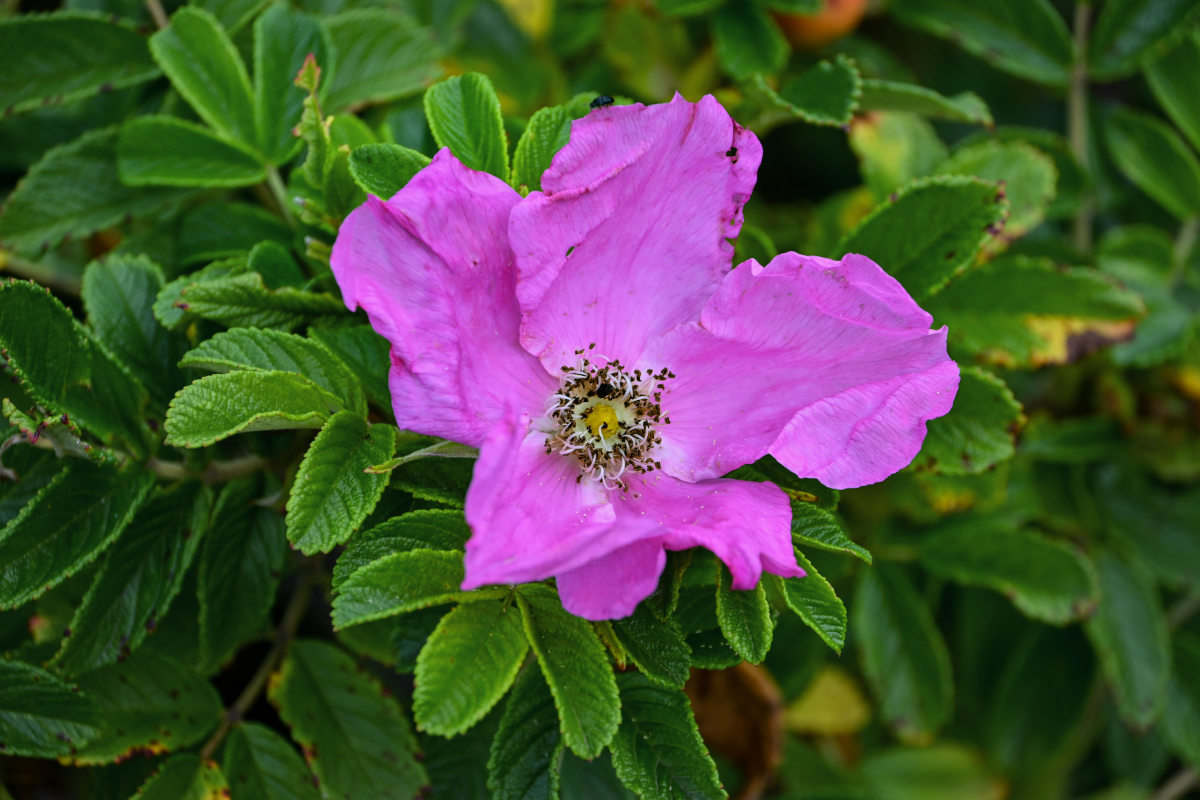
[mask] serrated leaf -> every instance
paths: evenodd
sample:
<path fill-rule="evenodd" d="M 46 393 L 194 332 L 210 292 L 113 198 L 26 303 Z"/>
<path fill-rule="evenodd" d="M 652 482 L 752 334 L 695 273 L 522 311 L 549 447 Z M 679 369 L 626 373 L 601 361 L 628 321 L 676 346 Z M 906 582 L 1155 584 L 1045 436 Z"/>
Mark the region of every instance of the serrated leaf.
<path fill-rule="evenodd" d="M 168 443 L 184 447 L 201 447 L 238 433 L 266 430 L 322 427 L 328 418 L 342 409 L 342 401 L 320 388 L 312 381 L 295 374 L 276 371 L 237 371 L 206 376 L 185 387 L 173 399 L 167 412 L 166 427 Z"/>
<path fill-rule="evenodd" d="M 35 597 L 75 573 L 93 560 L 121 534 L 153 485 L 153 475 L 147 472 L 121 471 L 89 461 L 73 460 L 66 466 L 64 478 L 47 484 L 23 510 L 0 531 L 0 608 L 13 608 Z"/>
<path fill-rule="evenodd" d="M 658 687 L 638 673 L 623 673 L 618 678 L 622 709 L 622 723 L 610 746 L 613 765 L 622 783 L 642 798 L 726 798 L 716 768 L 700 736 L 686 695 L 679 691 Z"/>
<path fill-rule="evenodd" d="M 985 141 L 961 147 L 935 170 L 939 174 L 970 175 L 1002 185 L 1010 208 L 1001 239 L 1006 242 L 1018 238 L 1038 226 L 1043 220 L 1056 192 L 1057 171 L 1050 157 L 1025 142 Z"/>
<path fill-rule="evenodd" d="M 1074 48 L 1064 20 L 1048 0 L 1024 0 L 1014 3 L 977 3 L 970 0 L 903 0 L 894 4 L 892 9 L 900 21 L 954 41 L 970 52 L 1014 75 L 1053 86 L 1066 86 L 1074 59 Z"/>
<path fill-rule="evenodd" d="M 588 622 L 565 612 L 555 591 L 542 584 L 529 584 L 520 587 L 517 594 L 527 636 L 555 700 L 566 745 L 583 758 L 595 758 L 612 739 L 620 721 L 620 703 L 616 683 L 603 646 Z"/>
<path fill-rule="evenodd" d="M 821 61 L 783 84 L 778 93 L 791 112 L 810 123 L 840 127 L 847 125 L 858 106 L 861 93 L 861 79 L 853 61 L 840 54 L 834 61 Z"/>
<path fill-rule="evenodd" d="M 721 6 L 711 16 L 711 32 L 718 60 L 728 74 L 737 79 L 747 78 L 756 73 L 774 73 L 783 67 L 789 52 L 788 44 L 781 31 L 763 8 L 753 3 L 732 3 Z"/>
<path fill-rule="evenodd" d="M 283 521 L 274 510 L 255 505 L 255 484 L 250 481 L 236 481 L 226 485 L 213 512 L 213 521 L 200 553 L 197 582 L 200 651 L 206 667 L 217 667 L 244 641 L 265 631 L 278 580 L 278 573 L 286 557 L 287 550 Z"/>
<path fill-rule="evenodd" d="M 265 180 L 265 172 L 260 156 L 245 146 L 221 137 L 203 126 L 173 117 L 158 115 L 134 118 L 121 127 L 117 145 L 118 169 L 121 182 L 131 186 L 230 187 L 248 186 Z"/>
<path fill-rule="evenodd" d="M 345 308 L 341 301 L 329 294 L 309 292 L 286 286 L 270 290 L 259 273 L 246 272 L 235 276 L 190 283 L 177 290 L 180 299 L 174 304 L 189 316 L 213 320 L 229 327 L 294 328 L 313 318 L 344 314 Z"/>
<path fill-rule="evenodd" d="M 965 367 L 961 369 L 959 386 L 951 412 L 942 417 L 929 421 L 926 439 L 913 464 L 916 469 L 932 469 L 943 474 L 960 475 L 980 473 L 1011 457 L 1015 452 L 1014 437 L 1024 420 L 1021 405 L 1003 380 L 976 367 Z"/>
<path fill-rule="evenodd" d="M 510 183 L 524 194 L 541 189 L 540 180 L 542 175 L 549 166 L 554 156 L 567 142 L 570 134 L 572 118 L 565 106 L 553 106 L 540 109 L 530 118 L 516 146 L 513 159 Z"/>
<path fill-rule="evenodd" d="M 136 796 L 140 800 L 219 800 L 230 797 L 229 787 L 219 766 L 213 761 L 202 762 L 196 755 L 186 753 L 170 756 L 139 789 Z"/>
<path fill-rule="evenodd" d="M 829 582 L 818 573 L 804 554 L 797 548 L 795 552 L 797 563 L 808 573 L 802 578 L 775 578 L 786 605 L 832 649 L 840 654 L 845 642 L 847 616 L 845 607 Z"/>
<path fill-rule="evenodd" d="M 1173 645 L 1173 668 L 1170 676 L 1167 700 L 1161 725 L 1162 732 L 1172 751 L 1191 764 L 1200 764 L 1200 640 L 1194 633 L 1184 633 L 1175 637 Z"/>
<path fill-rule="evenodd" d="M 463 580 L 463 561 L 460 553 L 421 549 L 391 554 L 357 569 L 345 579 L 333 601 L 332 616 L 335 629 L 438 604 L 495 598 L 507 593 L 507 588 L 487 588 L 468 593 L 459 588 Z"/>
<path fill-rule="evenodd" d="M 168 27 L 150 37 L 150 50 L 174 87 L 209 126 L 229 137 L 252 147 L 256 143 L 254 110 L 249 79 L 245 66 L 229 36 L 213 14 L 191 5 L 173 13 Z"/>
<path fill-rule="evenodd" d="M 870 196 L 879 202 L 889 198 L 899 189 L 916 179 L 930 174 L 947 156 L 947 149 L 928 120 L 913 113 L 884 111 L 854 117 L 850 125 L 849 143 L 857 158 L 864 183 L 870 190 Z M 864 201 L 861 196 L 851 195 L 840 202 L 836 199 L 830 201 L 837 226 L 829 240 L 832 244 L 871 209 L 862 207 Z"/>
<path fill-rule="evenodd" d="M 504 180 L 508 178 L 507 143 L 499 102 L 490 80 L 478 72 L 449 78 L 431 87 L 425 94 L 424 105 L 430 129 L 439 147 L 448 147 L 458 160 L 471 169 L 488 172 Z"/>
<path fill-rule="evenodd" d="M 269 240 L 287 246 L 292 241 L 291 232 L 282 220 L 262 207 L 243 203 L 223 201 L 198 205 L 184 215 L 180 223 L 177 250 L 179 263 L 189 265 L 210 262 L 216 259 L 247 254 L 256 244 Z"/>
<path fill-rule="evenodd" d="M 1111 80 L 1133 72 L 1162 45 L 1188 27 L 1197 18 L 1197 6 L 1189 0 L 1123 0 L 1123 2 L 1102 4 L 1091 35 L 1088 62 L 1089 73 L 1102 80 Z"/>
<path fill-rule="evenodd" d="M 337 545 L 345 542 L 373 509 L 388 482 L 388 475 L 367 473 L 366 468 L 390 455 L 395 448 L 396 427 L 382 424 L 371 425 L 355 412 L 343 411 L 331 417 L 313 441 L 299 467 L 287 504 L 287 536 L 292 545 L 307 555 L 319 552 L 328 552 Z"/>
<path fill-rule="evenodd" d="M 324 90 L 326 111 L 352 109 L 363 104 L 388 101 L 415 94 L 444 73 L 437 61 L 442 53 L 431 31 L 418 25 L 411 17 L 391 9 L 362 8 L 323 18 L 323 24 L 328 28 L 335 54 L 329 84 Z"/>
<path fill-rule="evenodd" d="M 979 249 L 997 229 L 1006 212 L 1006 203 L 993 184 L 970 177 L 941 176 L 913 182 L 899 192 L 894 199 L 878 207 L 841 241 L 838 252 L 864 254 L 876 261 L 890 274 L 898 279 L 917 301 L 925 300 L 973 262 Z"/>
<path fill-rule="evenodd" d="M 194 0 L 190 5 L 208 11 L 219 21 L 221 25 L 231 36 L 236 34 L 271 0 Z"/>
<path fill-rule="evenodd" d="M 476 724 L 508 690 L 521 666 L 528 649 L 520 611 L 509 599 L 460 604 L 443 617 L 420 652 L 416 663 L 413 711 L 418 729 L 444 736 L 455 736 Z"/>
<path fill-rule="evenodd" d="M 716 589 L 716 607 L 717 619 L 722 633 L 729 645 L 745 660 L 757 664 L 763 660 L 769 650 L 773 634 L 774 622 L 764 589 L 761 582 L 751 589 L 742 591 L 731 589 L 732 576 L 725 566 L 717 566 L 720 574 Z"/>
<path fill-rule="evenodd" d="M 1146 730 L 1157 721 L 1165 705 L 1171 664 L 1170 637 L 1160 595 L 1152 578 L 1140 563 L 1123 558 L 1108 549 L 1093 554 L 1099 580 L 1100 602 L 1085 628 L 1097 653 L 1102 670 L 1116 696 L 1118 712 L 1123 720 L 1134 729 Z"/>
<path fill-rule="evenodd" d="M 359 146 L 352 151 L 349 158 L 349 169 L 356 183 L 365 191 L 385 200 L 389 199 L 402 188 L 423 168 L 429 164 L 430 159 L 423 154 L 397 144 L 381 143 L 372 143 Z"/>
<path fill-rule="evenodd" d="M 0 660 L 0 742 L 6 755 L 48 758 L 65 755 L 99 735 L 101 723 L 95 705 L 89 697 L 78 692 L 76 688 L 48 672 L 32 665 L 13 660 Z"/>
<path fill-rule="evenodd" d="M 320 66 L 328 66 L 332 47 L 328 32 L 315 16 L 294 10 L 283 4 L 274 4 L 256 20 L 254 28 L 254 107 L 258 148 L 272 165 L 285 163 L 300 149 L 301 141 L 291 131 L 299 123 L 305 92 L 294 84 L 295 77 L 307 55 L 311 53 Z"/>
<path fill-rule="evenodd" d="M 869 551 L 849 538 L 837 516 L 827 509 L 814 504 L 793 498 L 791 502 L 792 512 L 792 537 L 795 544 L 814 547 L 824 550 L 855 556 L 867 564 L 872 563 L 872 557 Z"/>
<path fill-rule="evenodd" d="M 132 26 L 94 14 L 62 11 L 51 15 L 26 15 L 5 19 L 0 25 L 0 50 L 13 66 L 19 64 L 21 69 L 6 70 L 0 77 L 0 113 L 5 116 L 54 104 L 73 102 L 98 93 L 143 82 L 156 76 L 158 71 L 148 52 L 145 40 Z"/>
<path fill-rule="evenodd" d="M 70 761 L 77 765 L 111 763 L 128 757 L 137 752 L 156 754 L 175 750 L 197 742 L 216 726 L 223 710 L 220 697 L 212 686 L 188 667 L 175 660 L 143 649 L 120 663 L 108 665 L 80 675 L 77 682 L 81 689 L 94 700 L 102 723 L 102 732 L 97 738 L 72 754 Z"/>
<path fill-rule="evenodd" d="M 1177 127 L 1188 139 L 1194 148 L 1200 149 L 1200 112 L 1193 100 L 1200 91 L 1200 33 L 1192 32 L 1164 55 L 1149 62 L 1144 69 L 1146 79 L 1160 105 Z"/>
<path fill-rule="evenodd" d="M 466 493 L 472 479 L 474 461 L 461 458 L 433 458 L 402 464 L 391 472 L 391 486 L 409 493 L 418 498 L 436 502 L 459 508 L 463 508 Z"/>
<path fill-rule="evenodd" d="M 1127 338 L 1142 307 L 1137 295 L 1118 287 L 1098 271 L 1077 268 L 1057 268 L 1048 261 L 1019 256 L 996 259 L 961 276 L 926 304 L 939 323 L 949 324 L 951 344 L 987 362 L 1004 366 L 1036 366 L 1073 360 L 1105 340 L 1112 341 Z"/>
<path fill-rule="evenodd" d="M 238 328 L 216 334 L 186 353 L 180 362 L 180 366 L 198 368 L 218 372 L 245 370 L 252 371 L 282 371 L 302 376 L 342 400 L 346 407 L 364 413 L 366 408 L 361 385 L 355 374 L 320 342 L 280 331 L 251 328 Z"/>
<path fill-rule="evenodd" d="M 461 552 L 471 533 L 461 512 L 441 509 L 420 509 L 388 520 L 355 536 L 339 557 L 332 574 L 332 588 L 336 591 L 353 572 L 370 563 L 393 553 L 424 549 Z"/>
<path fill-rule="evenodd" d="M 642 604 L 628 617 L 612 621 L 612 628 L 619 642 L 630 659 L 647 678 L 666 687 L 681 689 L 690 675 L 690 649 L 678 624 L 673 620 L 662 621 L 658 619 Z"/>
<path fill-rule="evenodd" d="M 927 606 L 899 568 L 889 564 L 877 564 L 861 574 L 852 608 L 851 633 L 859 647 L 863 671 L 879 702 L 881 716 L 903 741 L 928 742 L 949 717 L 952 709 L 952 687 L 949 654 Z"/>
<path fill-rule="evenodd" d="M 318 800 L 319 793 L 305 764 L 292 745 L 277 733 L 262 725 L 251 722 L 243 722 L 234 727 L 225 742 L 221 768 L 231 787 L 233 800 Z"/>
<path fill-rule="evenodd" d="M 1169 491 L 1123 460 L 1112 459 L 1098 469 L 1090 495 L 1095 497 L 1107 531 L 1124 545 L 1134 550 L 1143 562 L 1151 566 L 1160 580 L 1175 586 L 1187 585 L 1200 569 L 1200 538 L 1194 535 L 1194 520 L 1200 513 L 1200 491 L 1193 485 L 1183 492 Z"/>
<path fill-rule="evenodd" d="M 117 661 L 136 649 L 166 614 L 179 591 L 204 534 L 211 500 L 198 484 L 192 483 L 153 495 L 142 507 L 110 550 L 70 624 L 71 635 L 64 639 L 55 661 L 62 673 L 72 675 Z"/>
<path fill-rule="evenodd" d="M 563 741 L 553 696 L 540 670 L 531 666 L 521 674 L 509 696 L 492 745 L 488 762 L 488 786 L 496 800 L 557 800 L 559 785 L 558 762 L 563 751 Z"/>
<path fill-rule="evenodd" d="M 391 409 L 391 398 L 388 386 L 388 373 L 390 365 L 388 342 L 366 324 L 334 328 L 309 327 L 308 334 L 310 338 L 320 342 L 338 356 L 362 382 L 368 397 L 372 402 L 386 409 Z"/>
<path fill-rule="evenodd" d="M 307 640 L 295 641 L 279 671 L 270 678 L 268 696 L 292 731 L 292 737 L 310 752 L 310 766 L 320 781 L 323 793 L 351 800 L 410 800 L 428 780 L 424 770 L 414 757 L 417 743 L 396 701 L 346 655 L 327 643 Z"/>
<path fill-rule="evenodd" d="M 183 301 L 182 292 L 196 283 L 215 280 L 243 273 L 246 268 L 246 258 L 242 256 L 233 256 L 223 260 L 215 261 L 192 273 L 166 283 L 159 292 L 154 303 L 153 312 L 155 317 L 163 327 L 172 330 L 180 330 L 195 319 L 186 312 L 187 304 Z"/>
<path fill-rule="evenodd" d="M 1113 113 L 1106 128 L 1108 144 L 1116 165 L 1127 178 L 1171 213 L 1184 220 L 1200 212 L 1200 162 L 1174 129 L 1152 116 L 1126 109 Z"/>
<path fill-rule="evenodd" d="M 74 141 L 47 150 L 6 199 L 0 219 L 0 241 L 18 253 L 33 254 L 56 246 L 67 236 L 81 238 L 130 218 L 157 212 L 190 195 L 190 191 L 171 188 L 125 186 L 119 179 L 117 168 L 117 128 L 105 128 L 87 132 Z"/>
<path fill-rule="evenodd" d="M 1024 530 L 1014 530 L 1010 523 L 1000 518 L 972 517 L 925 534 L 921 537 L 919 548 L 922 564 L 932 572 L 969 585 L 979 585 L 1002 592 L 1026 615 L 1051 624 L 1063 625 L 1089 615 L 1099 600 L 1095 571 L 1085 558 L 1069 547 Z"/>
<path fill-rule="evenodd" d="M 990 128 L 992 124 L 992 116 L 985 102 L 973 92 L 965 92 L 949 97 L 928 88 L 912 84 L 869 78 L 862 80 L 861 93 L 858 104 L 860 111 L 891 111 L 908 112 L 932 118 L 983 125 Z"/>

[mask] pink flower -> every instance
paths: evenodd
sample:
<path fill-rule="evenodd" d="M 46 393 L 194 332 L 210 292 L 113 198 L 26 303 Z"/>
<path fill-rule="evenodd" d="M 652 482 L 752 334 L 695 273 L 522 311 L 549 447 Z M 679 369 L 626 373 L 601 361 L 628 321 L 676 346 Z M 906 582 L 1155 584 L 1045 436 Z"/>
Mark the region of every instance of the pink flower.
<path fill-rule="evenodd" d="M 710 96 L 693 105 L 678 96 L 669 104 L 600 108 L 574 123 L 569 141 L 542 178 L 543 190 L 523 199 L 502 180 L 466 168 L 446 149 L 388 202 L 372 197 L 346 219 L 333 248 L 332 267 L 348 307 L 365 309 L 374 328 L 391 342 L 390 384 L 398 426 L 480 448 L 464 511 L 473 534 L 466 547 L 464 588 L 556 578 L 565 608 L 590 620 L 625 616 L 656 587 L 668 550 L 705 546 L 730 567 L 734 589 L 752 589 L 763 571 L 800 577 L 791 539 L 789 498 L 776 486 L 719 477 L 769 453 L 795 473 L 841 489 L 879 481 L 908 464 L 922 446 L 928 420 L 949 411 L 958 385 L 958 367 L 946 356 L 946 328 L 930 331 L 931 319 L 893 278 L 865 256 L 849 255 L 838 261 L 786 252 L 765 267 L 751 260 L 730 271 L 733 247 L 761 158 L 761 145 Z"/>

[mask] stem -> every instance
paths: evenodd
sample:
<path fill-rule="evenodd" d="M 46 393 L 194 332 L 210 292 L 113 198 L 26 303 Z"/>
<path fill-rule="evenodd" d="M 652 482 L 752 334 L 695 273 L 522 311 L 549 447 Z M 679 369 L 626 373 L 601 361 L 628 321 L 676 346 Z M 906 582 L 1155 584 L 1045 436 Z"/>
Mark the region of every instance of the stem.
<path fill-rule="evenodd" d="M 232 705 L 227 709 L 218 728 L 205 744 L 198 755 L 202 762 L 211 757 L 235 724 L 241 720 L 257 700 L 268 680 L 290 644 L 307 608 L 309 599 L 317 580 L 313 570 L 307 569 L 302 574 L 300 582 L 292 596 L 276 631 L 274 644 L 256 671 Z"/>
<path fill-rule="evenodd" d="M 288 196 L 286 188 L 276 167 L 272 165 L 266 168 L 266 181 L 285 221 L 290 229 L 296 230 L 296 225 L 291 208 L 291 200 Z"/>
<path fill-rule="evenodd" d="M 168 480 L 179 480 L 191 478 L 199 478 L 207 484 L 220 483 L 251 475 L 268 467 L 271 461 L 255 454 L 225 461 L 215 461 L 210 463 L 201 471 L 188 470 L 181 462 L 162 461 L 152 457 L 146 464 L 147 468 L 153 470 L 158 477 Z"/>
<path fill-rule="evenodd" d="M 1152 796 L 1151 800 L 1175 800 L 1183 796 L 1186 792 L 1200 784 L 1200 774 L 1193 768 L 1185 768 L 1174 775 Z"/>
<path fill-rule="evenodd" d="M 1068 137 L 1072 152 L 1085 173 L 1090 173 L 1090 161 L 1088 143 L 1088 78 L 1086 57 L 1091 11 L 1090 3 L 1077 0 L 1074 17 L 1074 41 L 1076 56 L 1071 72 L 1068 102 Z M 1085 200 L 1075 219 L 1073 237 L 1075 247 L 1085 254 L 1091 252 L 1093 230 L 1094 198 L 1089 196 Z"/>
<path fill-rule="evenodd" d="M 29 261 L 5 250 L 0 250 L 0 271 L 8 271 L 20 277 L 33 280 L 59 293 L 78 297 L 81 292 L 81 277 L 45 264 Z"/>
<path fill-rule="evenodd" d="M 1200 216 L 1192 216 L 1183 223 L 1176 236 L 1173 249 L 1173 265 L 1172 280 L 1176 284 L 1185 275 L 1187 264 L 1187 258 L 1194 246 L 1200 233 Z"/>
<path fill-rule="evenodd" d="M 166 28 L 169 24 L 169 20 L 161 3 L 160 0 L 144 0 L 145 5 L 158 28 L 161 29 Z"/>
<path fill-rule="evenodd" d="M 1200 589 L 1198 589 L 1178 601 L 1168 612 L 1167 617 L 1168 625 L 1171 630 L 1177 629 L 1200 609 Z"/>

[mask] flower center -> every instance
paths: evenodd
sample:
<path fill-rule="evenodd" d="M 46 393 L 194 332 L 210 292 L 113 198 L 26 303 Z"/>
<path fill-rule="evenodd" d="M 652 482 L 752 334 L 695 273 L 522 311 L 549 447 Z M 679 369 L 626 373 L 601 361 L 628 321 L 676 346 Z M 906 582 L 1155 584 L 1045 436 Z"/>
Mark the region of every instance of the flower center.
<path fill-rule="evenodd" d="M 584 349 L 575 353 L 581 357 L 575 366 L 562 366 L 563 384 L 551 399 L 547 414 L 546 450 L 575 458 L 581 467 L 580 481 L 585 476 L 601 483 L 608 489 L 627 489 L 622 477 L 628 471 L 645 473 L 662 467 L 653 457 L 653 450 L 662 441 L 654 426 L 671 422 L 662 412 L 660 402 L 665 382 L 675 376 L 670 370 L 630 370 L 614 359 L 599 367 L 583 356 Z"/>

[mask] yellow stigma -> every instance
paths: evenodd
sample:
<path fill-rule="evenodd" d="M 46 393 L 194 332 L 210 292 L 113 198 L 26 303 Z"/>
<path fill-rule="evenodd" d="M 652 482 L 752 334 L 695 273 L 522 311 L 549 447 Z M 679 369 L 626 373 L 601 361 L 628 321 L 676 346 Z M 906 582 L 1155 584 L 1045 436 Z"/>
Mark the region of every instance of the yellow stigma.
<path fill-rule="evenodd" d="M 599 403 L 588 409 L 584 417 L 584 421 L 591 434 L 603 440 L 614 436 L 618 429 L 619 421 L 615 409 L 606 403 Z"/>

